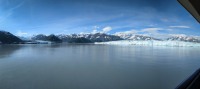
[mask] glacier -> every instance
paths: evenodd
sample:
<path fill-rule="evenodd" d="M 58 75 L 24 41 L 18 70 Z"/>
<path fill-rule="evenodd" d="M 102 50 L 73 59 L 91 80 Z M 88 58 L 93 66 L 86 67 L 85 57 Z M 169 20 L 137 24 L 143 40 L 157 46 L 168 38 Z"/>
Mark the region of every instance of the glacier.
<path fill-rule="evenodd" d="M 161 46 L 176 47 L 200 47 L 200 43 L 191 42 L 177 41 L 163 41 L 151 40 L 143 41 L 129 40 L 119 40 L 121 41 L 116 41 L 102 42 L 95 42 L 95 44 L 99 44 L 114 45 L 128 45 L 143 46 Z"/>

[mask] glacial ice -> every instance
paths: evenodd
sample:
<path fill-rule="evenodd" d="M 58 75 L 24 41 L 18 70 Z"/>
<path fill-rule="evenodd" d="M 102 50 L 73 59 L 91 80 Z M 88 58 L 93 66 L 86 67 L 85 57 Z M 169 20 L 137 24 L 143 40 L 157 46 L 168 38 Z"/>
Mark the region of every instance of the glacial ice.
<path fill-rule="evenodd" d="M 120 41 L 116 41 L 102 42 L 95 42 L 95 44 L 101 44 L 116 45 L 129 45 L 144 46 L 163 46 L 178 47 L 200 47 L 200 43 L 191 42 L 177 41 L 158 41 L 154 40 L 144 41 L 127 40 L 122 40 Z"/>

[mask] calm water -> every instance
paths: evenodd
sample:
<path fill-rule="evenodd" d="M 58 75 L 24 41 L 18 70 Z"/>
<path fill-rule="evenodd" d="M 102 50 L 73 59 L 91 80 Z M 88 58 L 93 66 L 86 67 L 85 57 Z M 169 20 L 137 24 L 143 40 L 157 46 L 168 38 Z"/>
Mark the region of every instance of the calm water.
<path fill-rule="evenodd" d="M 4 45 L 0 46 L 0 89 L 173 89 L 181 82 L 190 75 L 198 68 L 200 67 L 200 48 L 185 47 L 151 47 L 129 46 L 98 45 L 76 45 L 58 44 L 56 45 Z"/>

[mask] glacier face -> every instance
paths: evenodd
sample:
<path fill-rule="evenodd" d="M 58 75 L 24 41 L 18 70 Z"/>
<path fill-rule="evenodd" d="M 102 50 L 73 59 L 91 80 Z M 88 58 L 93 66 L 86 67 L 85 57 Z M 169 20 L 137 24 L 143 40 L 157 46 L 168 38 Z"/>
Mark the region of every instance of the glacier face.
<path fill-rule="evenodd" d="M 117 41 L 103 42 L 95 42 L 95 44 L 101 44 L 116 45 L 129 45 L 144 46 L 162 46 L 177 47 L 200 47 L 200 43 L 191 42 L 177 41 L 159 41 L 155 40 L 143 41 L 127 40 L 120 40 L 122 41 Z"/>

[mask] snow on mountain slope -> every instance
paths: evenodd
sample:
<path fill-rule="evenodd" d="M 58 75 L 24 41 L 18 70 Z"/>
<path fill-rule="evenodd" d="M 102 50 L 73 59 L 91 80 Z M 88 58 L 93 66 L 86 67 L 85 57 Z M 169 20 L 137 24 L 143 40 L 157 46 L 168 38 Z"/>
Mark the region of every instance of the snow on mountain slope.
<path fill-rule="evenodd" d="M 178 41 L 191 42 L 198 42 L 199 44 L 200 40 L 196 37 L 193 37 L 184 35 L 175 35 L 167 39 L 169 41 Z"/>
<path fill-rule="evenodd" d="M 200 43 L 200 37 L 198 36 L 189 36 L 182 34 L 171 34 L 170 33 L 169 38 L 165 39 L 162 39 L 163 40 L 170 41 L 176 41 L 191 42 L 195 42 Z M 155 40 L 161 40 L 156 38 L 144 35 L 140 35 L 132 33 L 128 32 L 130 33 L 117 33 L 114 35 L 119 36 L 125 40 L 135 40 L 140 41 Z"/>
<path fill-rule="evenodd" d="M 130 34 L 124 33 L 117 33 L 119 34 L 115 34 L 115 35 L 119 36 L 125 40 L 120 41 L 116 41 L 104 42 L 97 42 L 94 44 L 103 44 L 120 45 L 130 45 L 147 46 L 170 46 L 175 47 L 173 46 L 178 47 L 200 47 L 200 41 L 198 36 L 194 36 L 178 35 L 170 35 L 171 37 L 162 40 L 147 36 L 143 35 Z"/>
<path fill-rule="evenodd" d="M 93 34 L 89 33 L 85 34 L 73 34 L 67 35 L 65 34 L 55 35 L 64 42 L 72 42 L 78 39 L 79 40 L 83 40 L 88 41 L 90 40 L 92 42 L 101 42 L 116 41 L 120 40 L 137 41 L 172 41 L 172 42 L 174 41 L 187 42 L 200 43 L 200 37 L 198 36 L 190 36 L 178 34 L 170 34 L 166 36 L 168 37 L 162 37 L 164 38 L 168 38 L 166 39 L 157 39 L 157 38 L 146 35 L 140 34 L 136 34 L 133 32 L 118 32 L 120 33 L 116 33 L 112 35 L 110 35 L 103 33 L 97 33 Z M 40 40 L 44 38 L 43 34 L 39 35 L 32 38 L 39 39 L 40 39 Z"/>
<path fill-rule="evenodd" d="M 119 33 L 115 33 L 114 35 L 118 36 L 124 39 L 125 40 L 159 40 L 161 39 L 156 39 L 156 38 L 145 35 L 137 34 L 130 32 L 121 32 Z"/>
<path fill-rule="evenodd" d="M 104 33 L 97 33 L 93 34 L 72 34 L 68 35 L 60 34 L 62 35 L 57 35 L 58 37 L 59 38 L 63 40 L 64 41 L 68 42 L 69 41 L 76 40 L 78 38 L 84 38 L 92 41 L 93 42 L 100 42 L 111 41 L 122 40 L 119 36 L 109 35 L 108 35 Z"/>

